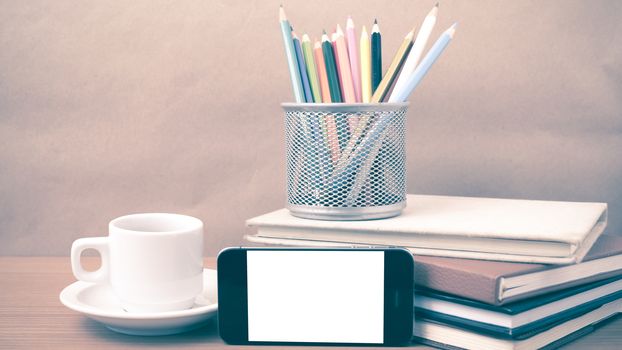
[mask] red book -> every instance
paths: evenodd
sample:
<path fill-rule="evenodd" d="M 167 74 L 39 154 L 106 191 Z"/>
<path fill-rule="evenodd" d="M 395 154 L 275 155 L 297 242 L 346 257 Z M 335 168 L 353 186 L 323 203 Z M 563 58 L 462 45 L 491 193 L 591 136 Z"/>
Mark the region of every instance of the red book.
<path fill-rule="evenodd" d="M 415 256 L 416 285 L 420 288 L 427 288 L 494 305 L 499 305 L 566 288 L 612 277 L 622 274 L 622 237 L 611 235 L 602 235 L 594 245 L 581 263 L 569 265 L 551 265 L 503 262 L 426 256 Z"/>

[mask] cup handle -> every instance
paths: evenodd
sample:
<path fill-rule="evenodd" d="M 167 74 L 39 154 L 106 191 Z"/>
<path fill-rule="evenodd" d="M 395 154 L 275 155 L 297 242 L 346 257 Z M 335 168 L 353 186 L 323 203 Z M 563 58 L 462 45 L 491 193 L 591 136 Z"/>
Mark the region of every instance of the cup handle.
<path fill-rule="evenodd" d="M 79 280 L 87 282 L 97 282 L 95 283 L 107 282 L 109 278 L 109 252 L 108 237 L 91 237 L 89 238 L 81 238 L 73 242 L 71 250 L 71 261 L 72 271 L 75 277 Z M 101 267 L 95 271 L 87 271 L 82 267 L 80 259 L 82 252 L 86 249 L 94 249 L 98 251 L 101 257 Z"/>

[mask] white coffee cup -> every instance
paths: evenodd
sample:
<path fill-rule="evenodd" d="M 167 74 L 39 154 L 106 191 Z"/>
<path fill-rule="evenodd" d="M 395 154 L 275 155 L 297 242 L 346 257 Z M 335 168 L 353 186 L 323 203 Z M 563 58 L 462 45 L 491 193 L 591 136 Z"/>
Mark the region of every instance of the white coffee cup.
<path fill-rule="evenodd" d="M 74 276 L 81 281 L 99 283 L 109 283 L 126 311 L 131 312 L 160 312 L 186 309 L 192 306 L 195 298 L 203 289 L 202 281 L 203 263 L 202 257 L 203 245 L 203 224 L 199 219 L 183 215 L 159 213 L 147 213 L 122 216 L 109 222 L 109 237 L 78 238 L 73 244 L 71 251 L 71 263 Z M 80 260 L 81 252 L 88 248 L 97 250 L 101 256 L 101 266 L 98 270 L 90 272 L 83 269 Z"/>

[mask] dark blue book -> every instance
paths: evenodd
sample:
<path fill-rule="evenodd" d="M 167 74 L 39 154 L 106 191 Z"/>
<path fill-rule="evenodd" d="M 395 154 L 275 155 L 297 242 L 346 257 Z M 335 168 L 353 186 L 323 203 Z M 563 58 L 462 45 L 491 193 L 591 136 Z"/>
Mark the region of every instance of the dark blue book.
<path fill-rule="evenodd" d="M 615 316 L 622 305 L 622 300 L 618 299 L 577 317 L 566 321 L 550 328 L 534 330 L 529 338 L 521 339 L 509 339 L 482 333 L 432 320 L 422 319 L 416 320 L 413 331 L 413 340 L 436 347 L 446 349 L 487 349 L 511 350 L 526 349 L 554 349 L 566 344 L 590 332 L 604 324 Z"/>

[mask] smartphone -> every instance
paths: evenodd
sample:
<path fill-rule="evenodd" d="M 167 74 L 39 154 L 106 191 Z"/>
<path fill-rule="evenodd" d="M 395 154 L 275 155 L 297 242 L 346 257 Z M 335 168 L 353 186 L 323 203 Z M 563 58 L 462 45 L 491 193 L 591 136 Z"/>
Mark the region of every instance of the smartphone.
<path fill-rule="evenodd" d="M 339 248 L 335 249 L 277 248 L 228 248 L 220 252 L 217 260 L 219 313 L 219 334 L 226 343 L 240 345 L 250 344 L 293 345 L 353 345 L 396 346 L 408 344 L 412 337 L 413 317 L 414 262 L 411 252 L 400 248 Z"/>

